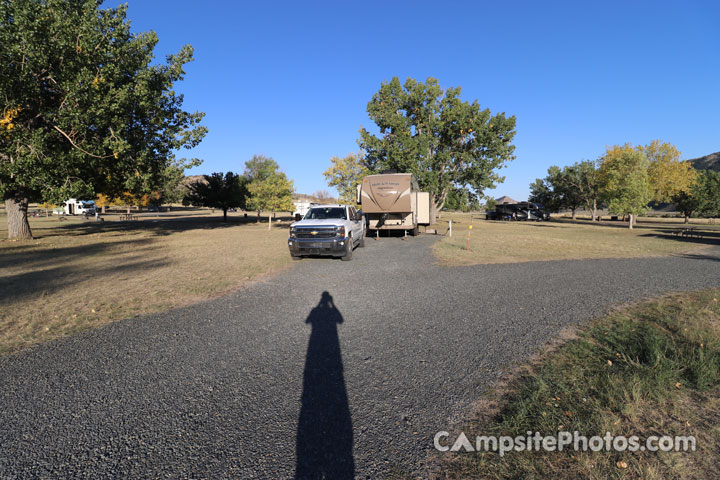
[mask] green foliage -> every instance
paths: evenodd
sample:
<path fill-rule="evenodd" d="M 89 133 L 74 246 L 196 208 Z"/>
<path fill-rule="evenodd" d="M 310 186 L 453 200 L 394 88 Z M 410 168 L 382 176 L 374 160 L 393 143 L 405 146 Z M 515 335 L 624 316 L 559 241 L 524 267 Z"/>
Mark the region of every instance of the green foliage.
<path fill-rule="evenodd" d="M 568 188 L 574 189 L 578 197 L 588 210 L 595 210 L 600 202 L 601 194 L 601 180 L 600 175 L 596 161 L 589 160 L 585 160 L 567 167 L 567 180 Z"/>
<path fill-rule="evenodd" d="M 698 182 L 692 191 L 693 195 L 697 198 L 698 203 L 698 207 L 697 211 L 702 215 L 708 217 L 716 217 L 720 216 L 720 171 L 706 170 L 701 173 Z"/>
<path fill-rule="evenodd" d="M 273 158 L 255 154 L 251 159 L 246 162 L 245 175 L 249 181 L 248 190 L 250 195 L 247 207 L 252 210 L 277 212 L 278 211 L 294 211 L 294 206 L 292 200 L 292 195 L 294 191 L 293 182 L 287 178 L 285 174 L 279 170 L 279 166 Z"/>
<path fill-rule="evenodd" d="M 173 161 L 165 170 L 163 174 L 162 184 L 160 189 L 161 199 L 163 203 L 169 204 L 182 202 L 187 192 L 187 190 L 183 183 L 185 178 L 185 170 L 201 165 L 203 160 L 193 159 L 189 161 L 182 159 L 177 161 Z"/>
<path fill-rule="evenodd" d="M 246 162 L 244 175 L 250 182 L 264 180 L 278 171 L 279 166 L 273 158 L 262 155 L 254 155 L 251 159 Z"/>
<path fill-rule="evenodd" d="M 559 186 L 556 184 L 561 171 L 559 167 L 555 166 L 551 166 L 548 170 L 548 175 L 543 179 L 538 179 L 530 185 L 530 190 L 529 201 L 542 204 L 547 212 L 556 212 L 564 207 L 563 202 L 562 193 Z"/>
<path fill-rule="evenodd" d="M 595 171 L 592 162 L 583 162 L 562 168 L 552 165 L 548 170 L 548 175 L 543 179 L 537 179 L 530 187 L 530 201 L 542 204 L 547 211 L 554 212 L 564 208 L 574 211 L 583 204 L 591 206 L 593 197 L 592 182 L 592 177 Z"/>
<path fill-rule="evenodd" d="M 186 196 L 186 201 L 191 204 L 220 209 L 223 210 L 225 221 L 227 217 L 227 210 L 231 208 L 244 208 L 246 203 L 248 192 L 247 179 L 243 176 L 228 172 L 225 174 L 216 172 L 209 175 L 204 175 L 204 181 L 198 181 L 188 185 L 188 192 Z"/>
<path fill-rule="evenodd" d="M 335 156 L 331 158 L 331 166 L 323 174 L 330 187 L 334 187 L 338 191 L 340 203 L 349 204 L 356 204 L 356 188 L 362 182 L 362 178 L 370 173 L 364 165 L 360 154 L 352 154 L 352 153 L 342 158 Z"/>
<path fill-rule="evenodd" d="M 612 213 L 621 214 L 639 215 L 645 212 L 652 197 L 648 173 L 649 162 L 645 154 L 639 149 L 632 148 L 629 144 L 621 146 L 608 147 L 600 168 L 600 172 L 604 195 L 608 204 L 609 209 Z"/>
<path fill-rule="evenodd" d="M 697 173 L 690 163 L 680 161 L 680 153 L 674 145 L 667 143 L 662 143 L 658 140 L 653 140 L 650 144 L 643 147 L 637 147 L 645 154 L 649 161 L 648 172 L 652 197 L 656 202 L 668 202 L 677 197 L 689 193 L 697 181 Z"/>
<path fill-rule="evenodd" d="M 115 195 L 125 191 L 147 193 L 160 185 L 165 169 L 172 164 L 176 149 L 195 147 L 207 132 L 199 123 L 204 114 L 182 111 L 183 98 L 173 90 L 174 84 L 184 78 L 183 65 L 192 60 L 193 48 L 186 44 L 176 55 L 169 55 L 165 64 L 153 64 L 153 50 L 158 40 L 155 33 L 132 34 L 126 16 L 127 6 L 100 10 L 98 0 L 14 0 L 0 2 L 0 90 L 2 97 L 1 118 L 11 120 L 2 124 L 0 134 L 0 193 L 4 198 L 17 197 L 59 202 L 73 196 L 94 197 L 96 193 Z"/>
<path fill-rule="evenodd" d="M 484 207 L 486 211 L 491 211 L 495 210 L 497 205 L 497 201 L 493 198 L 488 197 L 485 201 L 485 205 Z"/>
<path fill-rule="evenodd" d="M 294 207 L 292 200 L 292 196 L 294 189 L 292 181 L 288 179 L 284 173 L 278 171 L 261 180 L 256 180 L 251 182 L 248 187 L 250 195 L 249 203 L 249 207 L 254 210 L 275 212 L 280 211 L 293 211 Z"/>
<path fill-rule="evenodd" d="M 496 170 L 514 158 L 512 141 L 515 134 L 515 116 L 507 117 L 503 113 L 492 116 L 488 109 L 481 110 L 477 100 L 470 103 L 460 100 L 461 88 L 441 89 L 436 79 L 428 78 L 425 84 L 409 78 L 403 85 L 396 76 L 390 82 L 382 84 L 380 90 L 374 94 L 367 107 L 368 114 L 380 130 L 380 135 L 376 136 L 364 128 L 360 130 L 359 146 L 365 151 L 365 164 L 373 173 L 388 169 L 415 174 L 421 188 L 431 193 L 436 208 L 440 210 L 453 187 L 468 187 L 478 194 L 502 181 Z"/>
<path fill-rule="evenodd" d="M 445 209 L 466 212 L 479 209 L 479 202 L 475 195 L 463 188 L 452 188 L 448 194 L 444 207 Z"/>

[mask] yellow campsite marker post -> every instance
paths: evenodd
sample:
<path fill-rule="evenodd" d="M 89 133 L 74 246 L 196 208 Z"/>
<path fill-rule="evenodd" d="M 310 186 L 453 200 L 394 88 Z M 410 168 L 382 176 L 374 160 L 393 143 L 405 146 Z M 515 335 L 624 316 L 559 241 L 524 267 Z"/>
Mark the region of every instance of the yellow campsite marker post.
<path fill-rule="evenodd" d="M 470 232 L 471 234 L 472 228 L 472 223 L 468 228 L 468 232 L 467 239 L 466 250 L 469 250 Z"/>

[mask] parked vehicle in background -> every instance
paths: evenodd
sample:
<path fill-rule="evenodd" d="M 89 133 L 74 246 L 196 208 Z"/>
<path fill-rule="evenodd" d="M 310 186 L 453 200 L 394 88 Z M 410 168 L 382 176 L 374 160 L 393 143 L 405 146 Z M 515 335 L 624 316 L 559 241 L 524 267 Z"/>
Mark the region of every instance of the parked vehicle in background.
<path fill-rule="evenodd" d="M 520 202 L 513 204 L 505 204 L 497 205 L 495 211 L 486 212 L 486 220 L 514 220 L 519 221 L 524 220 L 541 221 L 550 219 L 550 214 L 546 212 L 542 204 L 531 202 Z"/>
<path fill-rule="evenodd" d="M 313 205 L 306 213 L 301 220 L 291 224 L 289 234 L 288 245 L 291 256 L 295 259 L 299 259 L 305 255 L 319 255 L 339 257 L 346 261 L 351 260 L 354 247 L 364 247 L 365 226 L 362 215 L 356 211 L 355 206 L 333 204 L 331 205 Z"/>
<path fill-rule="evenodd" d="M 430 196 L 428 192 L 421 192 L 414 175 L 406 173 L 371 175 L 364 177 L 362 182 L 358 187 L 357 203 L 362 205 L 363 214 L 367 217 L 368 232 L 383 230 L 403 230 L 413 235 L 417 235 L 419 225 L 427 225 L 431 224 L 430 213 Z"/>
<path fill-rule="evenodd" d="M 293 217 L 297 220 L 301 220 L 312 206 L 320 205 L 316 202 L 304 201 L 298 201 L 294 202 L 295 210 L 293 213 Z"/>
<path fill-rule="evenodd" d="M 72 198 L 63 203 L 63 213 L 66 215 L 94 215 L 96 212 L 96 206 L 94 201 L 87 201 L 79 200 Z"/>

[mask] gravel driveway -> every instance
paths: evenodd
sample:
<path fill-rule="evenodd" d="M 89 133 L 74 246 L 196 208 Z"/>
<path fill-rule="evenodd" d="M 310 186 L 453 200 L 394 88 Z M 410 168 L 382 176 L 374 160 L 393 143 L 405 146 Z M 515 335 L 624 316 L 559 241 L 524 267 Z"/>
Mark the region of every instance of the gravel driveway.
<path fill-rule="evenodd" d="M 565 326 L 592 318 L 616 304 L 663 292 L 720 286 L 720 250 L 716 248 L 695 256 L 616 260 L 564 261 L 448 268 L 435 265 L 429 248 L 436 239 L 428 236 L 408 239 L 388 238 L 367 241 L 350 263 L 332 259 L 304 259 L 291 271 L 222 298 L 157 315 L 130 319 L 0 359 L 0 478 L 228 478 L 323 478 L 381 478 L 398 469 L 423 475 L 423 461 L 432 450 L 433 434 L 448 429 L 464 415 L 475 398 L 511 363 L 524 360 Z"/>

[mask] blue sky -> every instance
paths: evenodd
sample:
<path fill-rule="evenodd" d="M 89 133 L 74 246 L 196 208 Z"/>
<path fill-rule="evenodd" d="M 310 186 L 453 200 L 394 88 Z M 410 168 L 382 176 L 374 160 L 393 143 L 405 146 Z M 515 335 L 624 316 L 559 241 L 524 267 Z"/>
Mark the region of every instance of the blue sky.
<path fill-rule="evenodd" d="M 437 78 L 443 87 L 462 86 L 464 100 L 478 100 L 482 107 L 517 116 L 516 159 L 501 171 L 507 180 L 488 195 L 508 195 L 520 201 L 527 197 L 529 182 L 545 175 L 547 167 L 600 157 L 606 145 L 624 143 L 645 144 L 655 138 L 675 144 L 687 159 L 720 151 L 720 2 L 636 2 L 533 1 L 521 2 L 340 2 L 267 2 L 163 0 L 129 0 L 128 16 L 135 32 L 155 30 L 160 38 L 156 53 L 159 60 L 188 43 L 195 47 L 195 61 L 187 66 L 187 77 L 176 89 L 185 95 L 185 109 L 205 111 L 209 134 L 198 148 L 179 155 L 204 159 L 204 164 L 190 172 L 243 171 L 244 162 L 257 153 L 274 157 L 302 194 L 328 188 L 322 175 L 331 157 L 357 151 L 358 129 L 372 127 L 365 106 L 382 82 L 394 77 Z"/>

